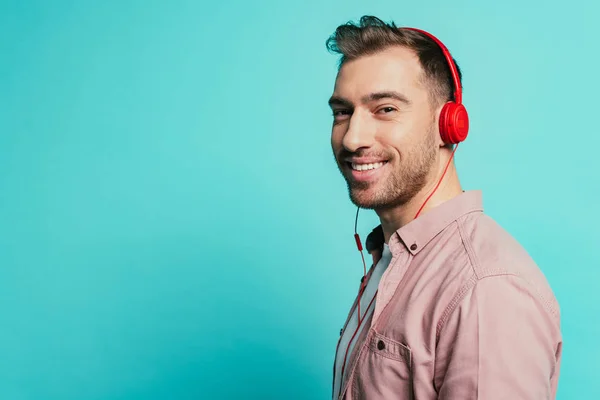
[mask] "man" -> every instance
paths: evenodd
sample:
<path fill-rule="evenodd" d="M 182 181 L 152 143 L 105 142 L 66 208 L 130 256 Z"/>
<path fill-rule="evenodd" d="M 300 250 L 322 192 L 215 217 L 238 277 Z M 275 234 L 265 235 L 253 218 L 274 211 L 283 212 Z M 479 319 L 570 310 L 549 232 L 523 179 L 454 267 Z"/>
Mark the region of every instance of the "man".
<path fill-rule="evenodd" d="M 483 211 L 481 192 L 462 190 L 453 161 L 458 142 L 464 140 L 469 124 L 464 110 L 449 118 L 447 109 L 460 107 L 461 73 L 453 58 L 442 50 L 442 44 L 425 32 L 388 24 L 374 17 L 362 17 L 359 24 L 349 23 L 338 27 L 327 43 L 329 49 L 341 55 L 340 65 L 330 103 L 333 114 L 331 143 L 337 164 L 347 183 L 351 201 L 359 207 L 376 211 L 381 223 L 370 235 L 367 246 L 375 261 L 362 281 L 362 287 L 341 334 L 336 353 L 334 368 L 333 397 L 341 399 L 457 399 L 554 399 L 556 394 L 562 353 L 559 305 L 542 272 L 521 246 Z"/>

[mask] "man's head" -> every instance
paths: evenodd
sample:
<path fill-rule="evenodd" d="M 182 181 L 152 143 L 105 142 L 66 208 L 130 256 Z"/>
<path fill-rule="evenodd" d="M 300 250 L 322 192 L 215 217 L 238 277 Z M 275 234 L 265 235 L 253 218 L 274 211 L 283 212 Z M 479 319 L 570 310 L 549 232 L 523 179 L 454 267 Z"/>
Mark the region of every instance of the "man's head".
<path fill-rule="evenodd" d="M 442 51 L 434 41 L 421 33 L 396 27 L 393 23 L 387 24 L 374 17 L 362 17 L 359 24 L 348 23 L 339 27 L 326 43 L 329 50 L 341 55 L 339 70 L 330 104 L 334 116 L 331 143 L 339 168 L 347 181 L 352 201 L 363 208 L 385 209 L 405 205 L 436 175 L 440 152 L 445 146 L 439 135 L 438 121 L 440 109 L 447 102 L 453 100 L 453 82 L 449 67 Z"/>

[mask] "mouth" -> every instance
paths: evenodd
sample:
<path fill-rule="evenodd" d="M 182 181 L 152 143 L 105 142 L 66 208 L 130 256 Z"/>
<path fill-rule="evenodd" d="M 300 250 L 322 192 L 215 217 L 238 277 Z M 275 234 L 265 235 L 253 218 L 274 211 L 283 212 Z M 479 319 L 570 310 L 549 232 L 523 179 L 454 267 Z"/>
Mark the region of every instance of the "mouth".
<path fill-rule="evenodd" d="M 370 163 L 361 163 L 347 162 L 348 165 L 352 170 L 357 171 L 366 171 L 378 169 L 382 167 L 388 161 L 380 161 L 382 162 Z"/>
<path fill-rule="evenodd" d="M 376 180 L 382 173 L 389 161 L 383 161 L 364 163 L 346 161 L 346 165 L 350 170 L 351 175 L 354 180 L 363 182 Z"/>

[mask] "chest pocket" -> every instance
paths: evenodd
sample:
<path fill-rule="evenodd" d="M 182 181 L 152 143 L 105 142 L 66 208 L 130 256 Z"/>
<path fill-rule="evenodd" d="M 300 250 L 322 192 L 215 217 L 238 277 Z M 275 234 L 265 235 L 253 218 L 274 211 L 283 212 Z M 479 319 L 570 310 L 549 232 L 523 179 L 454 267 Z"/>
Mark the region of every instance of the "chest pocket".
<path fill-rule="evenodd" d="M 375 332 L 371 332 L 365 347 L 357 364 L 354 378 L 350 388 L 351 400 L 366 399 L 370 400 L 407 399 L 414 399 L 412 373 L 412 353 L 409 346 L 400 342 L 393 340 Z"/>

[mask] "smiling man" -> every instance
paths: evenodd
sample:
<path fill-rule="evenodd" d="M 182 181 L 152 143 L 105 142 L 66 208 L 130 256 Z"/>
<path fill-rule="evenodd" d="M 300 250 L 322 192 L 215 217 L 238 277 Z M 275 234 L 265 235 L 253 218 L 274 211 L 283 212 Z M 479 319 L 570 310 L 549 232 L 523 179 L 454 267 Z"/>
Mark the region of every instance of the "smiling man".
<path fill-rule="evenodd" d="M 340 66 L 329 103 L 333 114 L 331 142 L 337 164 L 347 184 L 351 201 L 360 208 L 375 210 L 381 223 L 367 239 L 367 248 L 373 255 L 373 264 L 362 280 L 361 289 L 344 325 L 337 347 L 334 368 L 333 398 L 378 400 L 383 399 L 554 399 L 556 394 L 562 353 L 559 304 L 541 270 L 516 240 L 483 212 L 482 195 L 479 191 L 463 191 L 452 159 L 459 143 L 465 139 L 468 131 L 468 116 L 462 104 L 461 70 L 440 41 L 427 32 L 388 24 L 374 17 L 363 17 L 358 24 L 350 23 L 339 26 L 327 42 L 329 50 L 341 55 Z"/>

